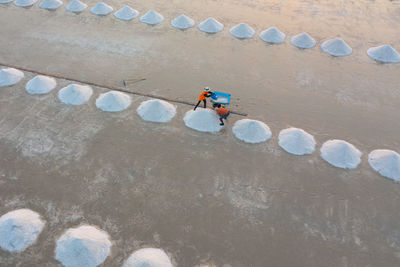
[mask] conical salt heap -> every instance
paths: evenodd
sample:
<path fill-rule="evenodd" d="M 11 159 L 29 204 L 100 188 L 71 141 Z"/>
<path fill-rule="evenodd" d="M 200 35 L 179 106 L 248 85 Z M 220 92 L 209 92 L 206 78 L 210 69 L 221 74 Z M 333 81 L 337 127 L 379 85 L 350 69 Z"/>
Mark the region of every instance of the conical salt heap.
<path fill-rule="evenodd" d="M 50 10 L 54 10 L 58 8 L 63 5 L 63 2 L 60 0 L 43 0 L 40 4 L 39 6 L 40 8 Z"/>
<path fill-rule="evenodd" d="M 6 68 L 0 70 L 0 87 L 7 86 L 11 86 L 17 83 L 24 77 L 24 73 L 16 69 L 12 68 Z"/>
<path fill-rule="evenodd" d="M 147 267 L 173 267 L 173 266 L 168 256 L 163 250 L 155 248 L 142 248 L 132 253 L 130 256 L 123 265 L 123 267 L 142 267 L 140 266 Z"/>
<path fill-rule="evenodd" d="M 79 13 L 85 10 L 88 6 L 88 5 L 84 3 L 79 0 L 72 0 L 68 6 L 66 7 L 67 11 L 73 12 L 75 13 Z"/>
<path fill-rule="evenodd" d="M 217 33 L 223 30 L 224 29 L 224 25 L 216 20 L 216 19 L 210 17 L 205 20 L 198 25 L 199 30 L 200 30 L 207 33 Z"/>
<path fill-rule="evenodd" d="M 89 100 L 93 93 L 93 89 L 89 86 L 76 84 L 71 84 L 66 87 L 62 88 L 58 93 L 58 97 L 60 101 L 66 104 L 75 105 L 80 105 L 85 103 Z"/>
<path fill-rule="evenodd" d="M 15 6 L 24 7 L 29 7 L 33 5 L 38 1 L 36 0 L 16 0 L 14 3 Z"/>
<path fill-rule="evenodd" d="M 279 31 L 279 29 L 275 27 L 271 27 L 263 31 L 259 34 L 260 39 L 261 39 L 266 42 L 278 44 L 279 43 L 283 43 L 286 37 L 286 36 L 283 32 Z"/>
<path fill-rule="evenodd" d="M 26 91 L 30 94 L 34 95 L 37 94 L 44 94 L 48 93 L 53 90 L 56 86 L 56 81 L 54 78 L 46 76 L 41 75 L 37 75 L 29 81 L 26 85 Z"/>
<path fill-rule="evenodd" d="M 337 39 L 331 39 L 326 41 L 321 44 L 321 47 L 322 51 L 333 56 L 337 56 L 337 57 L 350 55 L 352 53 L 352 49 L 344 40 L 340 38 L 335 38 Z"/>
<path fill-rule="evenodd" d="M 0 0 L 0 4 L 7 4 L 12 2 L 14 0 Z"/>
<path fill-rule="evenodd" d="M 237 138 L 247 143 L 259 143 L 267 141 L 272 135 L 272 134 L 269 127 L 264 123 L 260 121 L 247 119 L 243 119 L 238 121 L 233 125 L 232 131 L 236 137 Z"/>
<path fill-rule="evenodd" d="M 98 2 L 95 6 L 91 8 L 91 13 L 96 15 L 105 16 L 109 14 L 113 11 L 113 8 L 110 6 L 102 2 Z"/>
<path fill-rule="evenodd" d="M 164 17 L 159 13 L 153 10 L 150 10 L 140 18 L 140 21 L 151 25 L 155 25 L 161 23 L 164 19 Z"/>
<path fill-rule="evenodd" d="M 322 146 L 320 150 L 322 158 L 326 161 L 332 165 L 336 167 L 341 168 L 353 169 L 357 167 L 361 161 L 361 157 L 362 153 L 354 146 L 346 141 L 340 140 L 330 140 L 325 142 Z"/>
<path fill-rule="evenodd" d="M 177 17 L 173 20 L 171 21 L 171 25 L 176 28 L 181 29 L 187 29 L 193 27 L 195 23 L 193 19 L 190 18 L 183 14 L 181 14 L 181 15 Z"/>
<path fill-rule="evenodd" d="M 116 91 L 109 91 L 109 92 L 102 94 L 97 98 L 96 102 L 96 106 L 100 109 L 104 111 L 113 112 L 118 112 L 127 109 L 131 104 L 131 100 L 130 96 L 124 93 Z"/>
<path fill-rule="evenodd" d="M 214 110 L 208 109 L 199 108 L 195 111 L 191 110 L 185 113 L 184 119 L 185 125 L 188 127 L 201 132 L 218 132 L 223 128 L 220 124 L 219 118 L 217 114 Z"/>
<path fill-rule="evenodd" d="M 399 54 L 392 46 L 388 45 L 381 45 L 383 46 L 373 47 L 368 49 L 367 52 L 368 56 L 373 59 L 380 62 L 385 63 L 396 63 L 400 62 L 400 56 Z"/>
<path fill-rule="evenodd" d="M 291 43 L 292 45 L 302 49 L 307 49 L 311 48 L 315 46 L 316 42 L 308 33 L 304 32 L 304 33 L 299 34 L 292 37 L 291 39 Z"/>
<path fill-rule="evenodd" d="M 242 39 L 251 38 L 254 36 L 255 32 L 250 26 L 244 23 L 241 23 L 231 28 L 229 32 L 230 32 L 230 34 L 237 38 Z"/>
<path fill-rule="evenodd" d="M 137 10 L 133 9 L 132 8 L 128 6 L 124 6 L 124 7 L 120 9 L 116 12 L 114 14 L 115 17 L 119 19 L 127 21 L 131 20 L 135 18 L 139 15 L 139 12 Z"/>
<path fill-rule="evenodd" d="M 375 171 L 379 173 L 383 176 L 398 182 L 400 179 L 400 156 L 397 152 L 390 150 L 382 149 L 374 150 L 370 153 L 368 157 L 368 161 L 370 165 Z"/>
<path fill-rule="evenodd" d="M 295 128 L 289 128 L 281 131 L 279 135 L 279 145 L 287 152 L 295 155 L 299 155 L 312 154 L 315 149 L 316 142 L 313 136 L 301 129 Z"/>
<path fill-rule="evenodd" d="M 175 116 L 176 112 L 176 107 L 173 105 L 165 101 L 156 99 L 152 99 L 154 100 L 143 101 L 137 109 L 137 112 L 142 119 L 146 121 L 157 122 L 164 123 L 169 121 Z"/>

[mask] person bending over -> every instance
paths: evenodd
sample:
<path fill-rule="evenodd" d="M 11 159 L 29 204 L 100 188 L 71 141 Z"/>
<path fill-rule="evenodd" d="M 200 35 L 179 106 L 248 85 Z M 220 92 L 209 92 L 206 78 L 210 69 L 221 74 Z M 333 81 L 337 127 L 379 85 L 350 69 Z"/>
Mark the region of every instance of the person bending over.
<path fill-rule="evenodd" d="M 230 110 L 226 108 L 224 108 L 221 104 L 217 104 L 217 114 L 218 114 L 220 118 L 219 119 L 221 123 L 220 124 L 222 127 L 224 124 L 223 119 L 225 119 L 226 120 L 230 114 Z"/>
<path fill-rule="evenodd" d="M 213 93 L 211 91 L 209 87 L 205 87 L 203 91 L 199 97 L 198 100 L 198 102 L 194 108 L 195 111 L 196 109 L 203 100 L 204 105 L 204 108 L 206 108 L 206 98 L 210 97 Z"/>

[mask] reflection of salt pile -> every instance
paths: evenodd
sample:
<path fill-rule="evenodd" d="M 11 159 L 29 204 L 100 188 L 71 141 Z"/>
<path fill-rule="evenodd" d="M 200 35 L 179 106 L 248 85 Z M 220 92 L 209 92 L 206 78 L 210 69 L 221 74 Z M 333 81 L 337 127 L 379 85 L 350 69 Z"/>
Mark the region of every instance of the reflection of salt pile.
<path fill-rule="evenodd" d="M 297 155 L 312 154 L 315 148 L 316 143 L 313 136 L 301 129 L 295 128 L 289 128 L 281 131 L 279 135 L 279 144 L 283 149 L 289 153 Z"/>
<path fill-rule="evenodd" d="M 34 95 L 35 94 L 44 94 L 48 93 L 56 87 L 56 80 L 53 78 L 41 75 L 37 75 L 26 84 L 26 91 L 30 94 Z"/>
<path fill-rule="evenodd" d="M 38 1 L 36 0 L 16 0 L 14 3 L 14 5 L 21 7 L 29 7 L 36 3 Z"/>
<path fill-rule="evenodd" d="M 71 12 L 73 12 L 77 13 L 81 12 L 87 8 L 88 6 L 88 5 L 78 0 L 72 0 L 69 5 L 68 5 L 66 9 Z"/>
<path fill-rule="evenodd" d="M 86 225 L 69 229 L 57 240 L 56 255 L 56 259 L 60 261 L 65 267 L 94 267 L 100 265 L 106 259 L 110 252 L 111 243 L 107 233 L 92 226 Z"/>
<path fill-rule="evenodd" d="M 88 101 L 90 98 L 93 92 L 92 88 L 89 86 L 80 85 L 76 84 L 71 84 L 61 89 L 58 94 L 60 101 L 66 104 L 76 105 L 80 105 Z"/>
<path fill-rule="evenodd" d="M 210 109 L 206 109 L 198 108 L 196 111 L 192 110 L 189 111 L 185 114 L 184 121 L 187 127 L 203 132 L 217 132 L 221 130 L 222 126 L 218 125 L 220 124 L 219 117 L 218 117 L 216 112 Z"/>
<path fill-rule="evenodd" d="M 304 32 L 304 33 L 299 34 L 292 37 L 291 40 L 291 44 L 299 48 L 306 49 L 311 48 L 315 46 L 316 42 L 310 35 Z"/>
<path fill-rule="evenodd" d="M 129 95 L 116 91 L 110 91 L 99 96 L 96 101 L 96 106 L 103 111 L 116 112 L 124 110 L 129 107 L 131 103 L 131 99 Z"/>
<path fill-rule="evenodd" d="M 95 6 L 91 8 L 91 13 L 95 14 L 96 15 L 100 15 L 104 16 L 110 14 L 113 10 L 114 9 L 110 6 L 102 2 L 98 2 Z"/>
<path fill-rule="evenodd" d="M 185 29 L 193 27 L 195 23 L 193 19 L 190 18 L 183 14 L 181 14 L 181 15 L 177 17 L 173 20 L 171 21 L 171 25 L 176 28 L 181 29 Z"/>
<path fill-rule="evenodd" d="M 163 250 L 154 248 L 144 248 L 138 250 L 131 254 L 124 264 L 123 267 L 145 267 L 143 266 L 150 267 L 173 267 L 173 266 L 168 256 Z"/>
<path fill-rule="evenodd" d="M 119 19 L 128 21 L 133 19 L 137 17 L 139 14 L 139 12 L 137 10 L 133 9 L 132 8 L 128 6 L 124 6 L 124 7 L 120 9 L 116 12 L 114 14 L 115 17 Z"/>
<path fill-rule="evenodd" d="M 24 77 L 24 73 L 16 69 L 12 68 L 6 68 L 0 70 L 0 86 L 9 86 L 13 85 L 17 83 Z"/>
<path fill-rule="evenodd" d="M 400 155 L 394 151 L 382 149 L 383 150 L 373 150 L 369 155 L 368 160 L 370 165 L 375 171 L 379 173 L 383 176 L 392 179 L 396 181 L 400 181 Z"/>
<path fill-rule="evenodd" d="M 275 27 L 271 27 L 263 31 L 259 34 L 259 37 L 264 41 L 270 43 L 281 43 L 285 41 L 286 35 L 280 31 Z"/>
<path fill-rule="evenodd" d="M 336 39 L 327 40 L 321 44 L 321 48 L 324 52 L 329 54 L 333 56 L 346 56 L 351 54 L 352 53 L 352 49 L 344 40 L 340 38 L 336 38 Z"/>
<path fill-rule="evenodd" d="M 60 0 L 44 0 L 40 3 L 39 7 L 43 9 L 53 10 L 58 8 L 63 5 L 63 2 Z"/>
<path fill-rule="evenodd" d="M 252 38 L 254 36 L 255 32 L 251 27 L 244 23 L 241 23 L 235 26 L 230 29 L 230 34 L 237 38 L 242 39 L 248 38 Z"/>
<path fill-rule="evenodd" d="M 237 138 L 245 142 L 250 143 L 258 143 L 267 141 L 271 136 L 272 134 L 269 127 L 264 123 L 260 121 L 247 119 L 243 119 L 238 121 L 233 125 L 232 131 Z"/>
<path fill-rule="evenodd" d="M 400 56 L 399 54 L 392 46 L 388 45 L 381 45 L 383 46 L 373 47 L 368 49 L 367 52 L 368 56 L 373 59 L 380 62 L 387 63 L 396 63 L 400 62 Z"/>
<path fill-rule="evenodd" d="M 355 147 L 351 144 L 345 141 L 341 140 L 330 140 L 325 142 L 322 146 L 320 150 L 322 158 L 329 163 L 335 167 L 352 169 L 356 168 L 361 161 L 360 157 L 361 157 L 362 153 Z"/>
<path fill-rule="evenodd" d="M 137 111 L 141 118 L 146 121 L 159 122 L 167 122 L 169 121 L 175 116 L 176 112 L 176 107 L 173 105 L 165 101 L 161 100 L 154 99 L 154 100 L 143 101 L 137 109 Z"/>
<path fill-rule="evenodd" d="M 164 19 L 164 17 L 159 13 L 153 10 L 150 10 L 140 18 L 140 21 L 148 24 L 153 25 L 161 23 Z"/>
<path fill-rule="evenodd" d="M 224 25 L 216 20 L 216 19 L 209 17 L 211 18 L 208 18 L 199 24 L 198 27 L 201 31 L 208 33 L 216 33 L 222 31 L 224 27 Z"/>
<path fill-rule="evenodd" d="M 6 250 L 11 251 L 22 251 L 35 242 L 38 236 L 41 232 L 45 224 L 45 222 L 41 220 L 39 214 L 31 210 L 27 209 L 19 209 L 7 213 L 0 217 L 0 247 Z"/>

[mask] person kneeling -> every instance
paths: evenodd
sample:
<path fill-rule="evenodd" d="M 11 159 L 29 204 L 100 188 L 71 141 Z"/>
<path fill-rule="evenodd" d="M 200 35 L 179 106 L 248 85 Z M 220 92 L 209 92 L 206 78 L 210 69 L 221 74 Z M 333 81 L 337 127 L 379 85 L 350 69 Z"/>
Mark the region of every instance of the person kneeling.
<path fill-rule="evenodd" d="M 220 124 L 222 127 L 224 124 L 223 119 L 225 119 L 225 121 L 230 114 L 230 110 L 226 108 L 225 108 L 220 104 L 218 104 L 217 107 L 218 107 L 217 109 L 217 113 L 220 117 L 219 119 L 221 123 Z"/>

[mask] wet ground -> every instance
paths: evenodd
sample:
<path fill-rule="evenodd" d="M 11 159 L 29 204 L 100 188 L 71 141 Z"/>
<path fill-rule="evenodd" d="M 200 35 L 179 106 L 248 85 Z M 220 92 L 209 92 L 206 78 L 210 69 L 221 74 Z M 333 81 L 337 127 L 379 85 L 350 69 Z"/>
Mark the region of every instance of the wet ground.
<path fill-rule="evenodd" d="M 194 102 L 203 85 L 233 93 L 232 108 L 268 123 L 274 135 L 266 144 L 248 145 L 235 139 L 231 132 L 233 122 L 243 117 L 231 116 L 225 130 L 218 134 L 202 134 L 186 128 L 182 120 L 189 106 L 178 104 L 178 113 L 171 123 L 163 125 L 142 122 L 134 111 L 145 98 L 133 95 L 133 104 L 128 110 L 117 114 L 103 113 L 94 106 L 95 97 L 105 89 L 97 87 L 89 104 L 78 107 L 65 106 L 57 98 L 57 90 L 70 83 L 59 79 L 56 91 L 44 96 L 29 96 L 23 88 L 33 74 L 29 72 L 19 85 L 0 89 L 0 214 L 23 206 L 41 213 L 47 224 L 37 243 L 22 253 L 14 254 L 0 251 L 0 266 L 59 266 L 54 257 L 55 241 L 65 229 L 84 223 L 94 224 L 109 233 L 113 241 L 112 253 L 103 266 L 120 266 L 133 250 L 148 246 L 164 248 L 177 266 L 193 266 L 205 264 L 225 266 L 398 266 L 400 262 L 399 186 L 373 172 L 367 162 L 367 155 L 372 149 L 385 148 L 400 151 L 400 112 L 399 65 L 383 65 L 370 60 L 365 52 L 368 47 L 388 43 L 400 51 L 400 1 L 224 1 L 151 1 L 129 4 L 144 14 L 150 7 L 159 10 L 167 20 L 153 28 L 138 21 L 122 22 L 112 16 L 96 17 L 87 10 L 78 16 L 63 9 L 51 12 L 34 7 L 26 9 L 8 5 L 0 5 L 0 62 L 22 66 L 67 77 L 120 87 L 123 78 L 147 78 L 142 82 L 129 86 L 129 90 Z M 364 153 L 361 164 L 356 170 L 348 171 L 334 168 L 320 158 L 317 150 L 312 156 L 292 156 L 277 146 L 277 136 L 280 130 L 290 126 L 300 127 L 314 135 L 318 145 L 331 138 L 344 139 L 354 144 Z M 303 51 L 291 46 L 288 39 L 281 45 L 267 45 L 256 37 L 251 40 L 237 40 L 229 35 L 228 28 L 245 21 L 259 32 L 274 24 L 289 36 L 306 31 L 319 42 L 339 36 L 353 47 L 353 55 L 343 58 L 334 58 L 321 52 L 319 48 Z M 195 29 L 180 31 L 171 27 L 168 21 L 183 12 L 198 22 L 212 15 L 225 24 L 225 31 L 215 35 L 207 35 Z M 116 10 L 129 2 L 108 1 Z M 90 8 L 96 1 L 88 1 Z"/>

